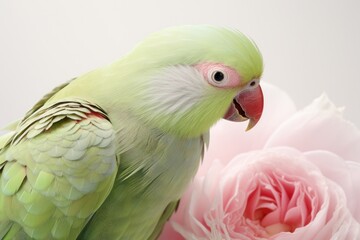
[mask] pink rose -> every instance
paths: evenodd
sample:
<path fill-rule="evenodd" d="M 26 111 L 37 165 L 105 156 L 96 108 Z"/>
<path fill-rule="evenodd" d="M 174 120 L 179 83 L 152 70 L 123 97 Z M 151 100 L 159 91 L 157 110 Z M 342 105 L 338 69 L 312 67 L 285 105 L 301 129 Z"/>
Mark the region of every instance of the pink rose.
<path fill-rule="evenodd" d="M 178 209 L 166 226 L 159 240 L 167 240 L 192 239 L 190 240 L 271 239 L 327 240 L 332 239 L 360 239 L 360 131 L 352 124 L 342 118 L 341 110 L 337 109 L 325 96 L 321 96 L 305 109 L 297 112 L 291 100 L 285 93 L 274 87 L 267 84 L 263 84 L 266 103 L 262 119 L 255 128 L 248 132 L 244 132 L 245 124 L 222 121 L 212 129 L 210 145 L 203 162 L 192 184 L 182 198 Z"/>

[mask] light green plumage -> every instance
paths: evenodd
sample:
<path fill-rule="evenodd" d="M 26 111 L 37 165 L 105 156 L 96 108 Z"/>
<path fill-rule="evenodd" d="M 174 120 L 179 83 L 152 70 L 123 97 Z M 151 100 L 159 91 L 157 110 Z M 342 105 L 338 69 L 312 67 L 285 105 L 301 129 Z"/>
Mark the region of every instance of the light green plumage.
<path fill-rule="evenodd" d="M 0 137 L 0 237 L 7 239 L 19 238 L 60 239 L 156 239 L 164 223 L 174 210 L 180 197 L 195 174 L 207 142 L 207 133 L 210 127 L 223 116 L 238 89 L 217 90 L 209 85 L 197 85 L 199 95 L 194 95 L 191 81 L 185 85 L 182 81 L 184 74 L 194 74 L 191 65 L 203 62 L 219 62 L 231 67 L 241 74 L 244 84 L 255 78 L 259 78 L 262 72 L 262 59 L 256 46 L 247 38 L 239 32 L 211 26 L 185 26 L 165 30 L 150 36 L 130 53 L 111 65 L 90 72 L 56 88 L 37 103 L 16 126 L 9 126 L 10 133 Z M 156 96 L 168 91 L 175 88 L 174 94 Z M 164 74 L 170 74 L 169 81 L 164 83 Z"/>
<path fill-rule="evenodd" d="M 91 115 L 85 116 L 93 110 L 102 115 L 102 110 L 83 101 L 65 101 L 44 109 L 39 109 L 23 120 L 11 137 L 7 139 L 7 143 L 0 153 L 0 158 L 2 163 L 0 204 L 0 225 L 11 226 L 5 231 L 17 230 L 4 235 L 8 238 L 21 238 L 26 233 L 29 237 L 39 239 L 75 239 L 91 216 L 101 204 L 111 189 L 117 170 L 114 141 L 114 132 L 110 123 L 106 118 L 99 118 Z"/>

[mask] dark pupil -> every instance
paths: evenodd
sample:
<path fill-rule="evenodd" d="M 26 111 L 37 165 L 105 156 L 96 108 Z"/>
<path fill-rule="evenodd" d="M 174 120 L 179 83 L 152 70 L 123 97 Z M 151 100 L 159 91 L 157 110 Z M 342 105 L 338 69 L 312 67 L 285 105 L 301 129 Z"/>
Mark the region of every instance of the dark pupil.
<path fill-rule="evenodd" d="M 214 80 L 217 81 L 222 81 L 224 78 L 224 74 L 222 72 L 218 71 L 214 74 Z"/>

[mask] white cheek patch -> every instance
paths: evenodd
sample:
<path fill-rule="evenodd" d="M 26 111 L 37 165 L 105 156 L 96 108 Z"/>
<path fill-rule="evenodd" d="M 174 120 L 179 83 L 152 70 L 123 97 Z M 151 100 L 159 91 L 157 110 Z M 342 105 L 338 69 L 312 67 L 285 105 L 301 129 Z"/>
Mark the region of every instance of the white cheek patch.
<path fill-rule="evenodd" d="M 145 99 L 149 108 L 160 114 L 167 113 L 180 113 L 185 112 L 202 99 L 205 94 L 205 91 L 208 86 L 207 82 L 197 69 L 191 66 L 179 65 L 167 67 L 161 70 L 150 79 L 149 80 L 148 90 Z"/>

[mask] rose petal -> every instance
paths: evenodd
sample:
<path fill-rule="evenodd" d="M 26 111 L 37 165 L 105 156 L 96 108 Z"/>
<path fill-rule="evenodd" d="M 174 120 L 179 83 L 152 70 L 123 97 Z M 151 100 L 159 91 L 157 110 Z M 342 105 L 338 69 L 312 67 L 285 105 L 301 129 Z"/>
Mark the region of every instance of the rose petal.
<path fill-rule="evenodd" d="M 360 164 L 356 162 L 348 161 L 345 163 L 348 165 L 349 173 L 350 171 L 351 180 L 354 191 L 352 196 L 355 198 L 351 199 L 348 199 L 349 205 L 353 207 L 350 209 L 351 213 L 356 220 L 360 223 L 360 207 L 359 202 L 360 194 L 359 190 L 360 182 Z"/>
<path fill-rule="evenodd" d="M 168 239 L 175 240 L 184 240 L 184 238 L 181 234 L 174 230 L 172 224 L 171 226 L 170 222 L 167 222 L 164 227 L 162 232 L 158 239 L 159 240 L 170 240 Z M 175 214 L 174 216 L 176 216 Z"/>
<path fill-rule="evenodd" d="M 300 152 L 289 148 L 278 148 L 274 149 L 269 149 L 265 151 L 255 152 L 240 155 L 235 158 L 226 166 L 224 170 L 220 172 L 223 178 L 221 182 L 220 188 L 222 195 L 231 190 L 234 195 L 241 196 L 236 194 L 239 185 L 243 196 L 249 198 L 248 202 L 249 206 L 243 203 L 246 199 L 236 198 L 237 202 L 240 206 L 244 205 L 247 208 L 254 208 L 252 206 L 257 200 L 255 195 L 253 200 L 246 194 L 253 192 L 251 185 L 260 179 L 259 178 L 258 173 L 271 174 L 272 170 L 276 172 L 279 179 L 287 176 L 290 180 L 293 175 L 297 177 L 293 180 L 296 182 L 302 179 L 303 183 L 313 187 L 310 189 L 317 189 L 321 191 L 325 191 L 325 182 L 318 169 L 310 162 L 305 161 Z M 270 231 L 272 232 L 276 224 L 279 223 L 280 217 L 280 213 L 276 208 L 275 210 L 266 216 L 263 223 L 270 227 Z M 300 218 L 305 207 L 301 205 L 301 201 L 297 204 L 298 208 L 297 213 Z M 244 212 L 243 207 L 236 207 L 232 204 L 230 209 L 235 210 L 240 213 Z M 273 193 L 274 201 L 275 199 L 277 204 L 282 209 L 280 198 L 276 197 L 276 193 Z M 300 197 L 302 200 L 301 191 L 299 194 L 294 192 L 294 198 Z M 231 198 L 224 197 L 223 201 L 231 200 Z M 321 194 L 316 199 L 321 201 Z M 229 188 L 227 190 L 223 190 L 225 185 Z M 313 208 L 318 208 L 314 203 Z M 244 227 L 243 234 L 247 231 Z M 283 225 L 281 229 L 285 229 L 285 225 Z M 286 186 L 283 191 L 289 188 Z M 237 239 L 244 239 L 243 236 Z M 280 195 L 286 194 L 284 191 Z M 259 229 L 254 230 L 259 233 Z M 229 239 L 235 239 L 234 236 Z M 267 187 L 264 185 L 265 188 L 272 189 Z M 234 181 L 236 178 L 236 184 Z M 270 183 L 274 184 L 275 182 Z M 247 215 L 251 216 L 255 215 Z"/>
<path fill-rule="evenodd" d="M 291 240 L 314 239 L 329 239 L 333 240 L 344 239 L 359 239 L 359 232 L 360 226 L 351 215 L 344 203 L 346 202 L 345 196 L 340 187 L 329 180 L 327 190 L 326 199 L 324 199 L 324 203 L 320 210 L 317 214 L 315 219 L 306 226 L 302 228 L 298 228 L 292 233 L 281 233 L 273 238 L 272 239 L 280 240 L 293 239 Z"/>
<path fill-rule="evenodd" d="M 324 94 L 322 96 L 316 99 L 310 106 L 299 112 L 282 124 L 266 143 L 266 147 L 280 146 L 284 145 L 294 147 L 302 151 L 308 151 L 321 149 L 330 151 L 340 156 L 344 159 L 360 162 L 360 132 L 355 125 L 343 119 L 341 111 L 335 107 L 333 103 Z"/>
<path fill-rule="evenodd" d="M 355 162 L 345 161 L 341 158 L 335 154 L 330 152 L 318 150 L 314 151 L 306 152 L 305 155 L 312 163 L 316 164 L 324 175 L 326 177 L 337 183 L 342 189 L 345 193 L 347 200 L 347 206 L 354 217 L 360 223 L 360 208 L 359 204 L 360 200 L 360 194 L 359 190 L 360 182 L 360 163 Z"/>

